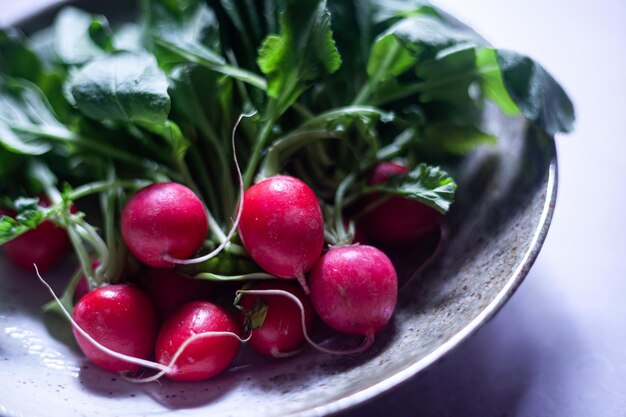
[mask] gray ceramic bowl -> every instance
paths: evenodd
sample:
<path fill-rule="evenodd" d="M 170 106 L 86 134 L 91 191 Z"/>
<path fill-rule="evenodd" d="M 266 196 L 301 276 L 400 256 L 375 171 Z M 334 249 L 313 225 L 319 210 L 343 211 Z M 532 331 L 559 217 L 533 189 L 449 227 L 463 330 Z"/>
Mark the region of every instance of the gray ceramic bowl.
<path fill-rule="evenodd" d="M 406 253 L 400 267 L 402 284 L 397 312 L 392 323 L 381 333 L 372 349 L 359 356 L 334 357 L 310 349 L 291 359 L 276 361 L 243 354 L 231 370 L 207 382 L 192 384 L 170 383 L 135 386 L 89 366 L 78 352 L 52 337 L 43 327 L 38 307 L 46 296 L 33 278 L 16 271 L 0 259 L 0 275 L 20 278 L 0 280 L 0 356 L 5 357 L 0 385 L 0 413 L 11 415 L 141 415 L 158 414 L 240 416 L 315 416 L 336 413 L 388 392 L 397 385 L 411 378 L 440 359 L 465 340 L 496 313 L 515 291 L 529 271 L 544 241 L 553 212 L 557 185 L 557 164 L 553 138 L 538 137 L 520 118 L 507 118 L 489 109 L 484 121 L 500 138 L 497 146 L 481 148 L 466 159 L 460 166 L 458 199 L 449 217 L 450 240 L 444 252 L 431 266 L 416 273 L 416 259 Z M 48 25 L 56 10 L 46 10 L 18 24 L 29 32 Z M 123 2 L 92 2 L 88 8 L 111 16 L 127 14 L 120 6 Z M 37 393 L 38 401 L 26 401 L 29 392 Z"/>

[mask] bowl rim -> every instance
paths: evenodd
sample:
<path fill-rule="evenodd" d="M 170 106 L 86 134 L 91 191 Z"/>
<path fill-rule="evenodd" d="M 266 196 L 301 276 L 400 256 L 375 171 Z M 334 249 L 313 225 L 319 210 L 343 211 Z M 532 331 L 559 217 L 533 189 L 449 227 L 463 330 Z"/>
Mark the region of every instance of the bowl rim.
<path fill-rule="evenodd" d="M 491 320 L 517 290 L 534 264 L 543 246 L 552 221 L 556 203 L 558 187 L 558 162 L 556 146 L 554 136 L 544 137 L 549 146 L 547 152 L 549 161 L 547 169 L 546 196 L 538 224 L 534 230 L 532 239 L 522 259 L 517 265 L 514 271 L 509 277 L 504 286 L 490 303 L 468 324 L 449 339 L 424 357 L 406 368 L 379 382 L 357 392 L 321 405 L 288 413 L 284 417 L 306 417 L 335 415 L 359 407 L 388 393 L 411 380 L 421 372 L 435 365 L 460 346 L 490 320 Z M 20 28 L 38 26 L 38 20 L 45 19 L 64 7 L 70 5 L 84 4 L 86 0 L 48 0 L 46 4 L 36 6 L 19 18 L 8 20 L 4 26 Z M 531 126 L 526 121 L 526 130 Z"/>

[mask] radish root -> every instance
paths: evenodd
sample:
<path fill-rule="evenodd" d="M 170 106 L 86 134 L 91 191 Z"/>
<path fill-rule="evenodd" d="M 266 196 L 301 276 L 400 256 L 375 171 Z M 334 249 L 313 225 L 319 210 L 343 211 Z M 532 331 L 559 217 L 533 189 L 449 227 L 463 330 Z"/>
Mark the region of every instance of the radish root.
<path fill-rule="evenodd" d="M 195 341 L 211 337 L 223 336 L 236 338 L 242 343 L 248 342 L 250 336 L 244 339 L 232 332 L 212 331 L 195 334 L 184 341 L 167 365 L 123 354 L 108 348 L 97 341 L 78 325 L 64 306 L 48 283 L 44 280 L 35 263 L 34 266 L 37 276 L 41 282 L 48 290 L 64 314 L 70 322 L 74 329 L 87 339 L 93 346 L 105 353 L 117 359 L 147 368 L 159 371 L 155 375 L 143 378 L 135 378 L 131 377 L 125 372 L 119 373 L 123 378 L 131 382 L 138 383 L 144 383 L 156 381 L 165 375 L 174 370 L 175 364 L 186 348 Z"/>
<path fill-rule="evenodd" d="M 427 258 L 403 285 L 398 291 L 400 292 L 404 290 L 414 278 L 419 276 L 426 270 L 440 257 L 444 250 L 447 245 L 449 237 L 449 231 L 447 227 L 442 224 L 439 228 L 439 240 L 435 249 L 431 255 Z"/>
<path fill-rule="evenodd" d="M 247 342 L 250 338 L 249 336 L 243 340 L 239 335 L 231 332 L 217 331 L 210 331 L 208 332 L 199 333 L 187 338 L 177 350 L 168 364 L 165 369 L 150 377 L 140 378 L 131 377 L 124 373 L 122 373 L 122 377 L 129 382 L 138 383 L 147 383 L 156 381 L 168 373 L 174 370 L 176 362 L 190 344 L 198 340 L 214 337 L 223 337 L 225 336 L 234 338 L 243 343 Z"/>
<path fill-rule="evenodd" d="M 233 224 L 228 234 L 218 247 L 211 252 L 200 257 L 189 259 L 180 259 L 172 257 L 166 254 L 162 257 L 165 261 L 177 264 L 184 265 L 195 264 L 207 261 L 218 255 L 230 242 L 236 232 L 243 211 L 244 203 L 243 198 L 245 190 L 243 178 L 239 163 L 237 158 L 235 140 L 237 128 L 243 119 L 244 118 L 252 117 L 258 113 L 256 111 L 246 114 L 240 114 L 233 128 L 231 138 L 231 144 L 233 153 L 233 157 L 239 181 L 239 204 Z"/>
<path fill-rule="evenodd" d="M 372 346 L 375 339 L 373 332 L 371 334 L 365 335 L 363 342 L 358 346 L 352 349 L 339 350 L 327 348 L 312 340 L 306 329 L 305 314 L 304 306 L 298 297 L 287 291 L 281 290 L 238 290 L 237 294 L 266 295 L 277 295 L 286 297 L 296 303 L 299 308 L 301 315 L 301 322 L 304 336 L 306 341 L 314 348 L 325 353 L 337 355 L 348 355 L 362 353 Z M 291 353 L 281 353 L 281 355 L 288 355 Z"/>

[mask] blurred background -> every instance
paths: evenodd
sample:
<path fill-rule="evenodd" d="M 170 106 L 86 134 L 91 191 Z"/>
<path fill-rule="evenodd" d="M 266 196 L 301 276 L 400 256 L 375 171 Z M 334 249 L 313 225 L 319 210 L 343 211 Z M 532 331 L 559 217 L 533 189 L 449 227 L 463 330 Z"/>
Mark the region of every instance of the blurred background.
<path fill-rule="evenodd" d="M 626 3 L 622 0 L 579 1 L 551 0 L 528 0 L 521 2 L 498 0 L 478 0 L 467 2 L 440 0 L 435 3 L 471 26 L 498 47 L 512 49 L 528 54 L 543 64 L 567 90 L 576 105 L 577 121 L 574 134 L 557 137 L 559 164 L 559 194 L 552 226 L 542 252 L 525 282 L 497 316 L 457 350 L 417 378 L 382 397 L 343 415 L 347 417 L 381 416 L 438 416 L 489 417 L 534 416 L 601 417 L 626 416 L 626 217 Z M 54 1 L 47 0 L 1 0 L 0 24 L 5 24 Z"/>

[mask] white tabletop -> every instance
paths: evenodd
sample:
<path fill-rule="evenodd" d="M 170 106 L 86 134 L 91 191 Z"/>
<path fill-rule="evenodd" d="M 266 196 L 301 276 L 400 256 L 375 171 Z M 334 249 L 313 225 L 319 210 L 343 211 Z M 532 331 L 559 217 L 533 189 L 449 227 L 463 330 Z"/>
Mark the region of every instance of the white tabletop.
<path fill-rule="evenodd" d="M 413 381 L 386 396 L 345 415 L 356 416 L 438 416 L 489 417 L 514 416 L 599 417 L 626 416 L 626 213 L 626 43 L 626 3 L 622 0 L 602 0 L 595 2 L 576 0 L 530 0 L 514 2 L 501 0 L 439 0 L 438 4 L 470 25 L 497 46 L 523 52 L 542 62 L 565 87 L 576 105 L 578 120 L 574 134 L 557 138 L 559 158 L 559 196 L 553 224 L 542 252 L 528 278 L 513 298 L 494 319 L 454 353 Z M 2 0 L 1 24 L 49 0 Z"/>

